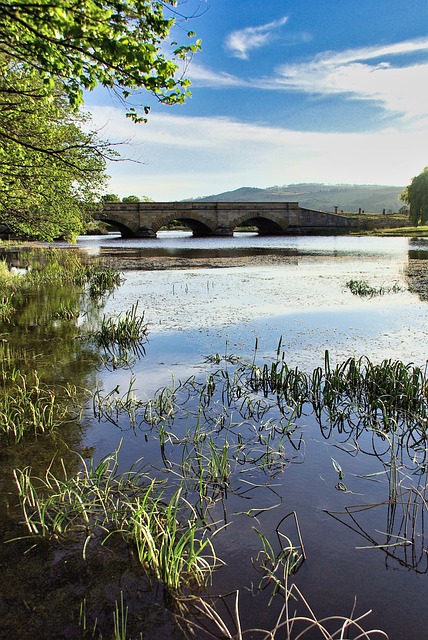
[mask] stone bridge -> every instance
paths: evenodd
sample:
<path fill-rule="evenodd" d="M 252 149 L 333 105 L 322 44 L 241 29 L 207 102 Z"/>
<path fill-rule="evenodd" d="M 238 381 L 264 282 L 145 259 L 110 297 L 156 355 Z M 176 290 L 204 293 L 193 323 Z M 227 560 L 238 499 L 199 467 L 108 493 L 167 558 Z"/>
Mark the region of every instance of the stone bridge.
<path fill-rule="evenodd" d="M 357 220 L 340 215 L 302 208 L 297 202 L 228 202 L 192 201 L 190 202 L 153 202 L 105 203 L 102 211 L 94 215 L 95 219 L 109 223 L 119 230 L 123 237 L 153 238 L 161 228 L 174 220 L 180 221 L 192 230 L 194 236 L 232 236 L 235 228 L 243 225 L 257 227 L 259 235 L 308 235 L 312 233 L 346 233 L 359 226 Z"/>

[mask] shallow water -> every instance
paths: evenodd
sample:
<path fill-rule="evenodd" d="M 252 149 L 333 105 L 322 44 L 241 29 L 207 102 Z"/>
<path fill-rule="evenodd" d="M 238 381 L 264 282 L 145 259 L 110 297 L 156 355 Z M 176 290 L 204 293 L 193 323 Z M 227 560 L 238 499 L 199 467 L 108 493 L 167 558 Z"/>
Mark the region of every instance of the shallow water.
<path fill-rule="evenodd" d="M 123 269 L 125 283 L 109 297 L 102 313 L 116 316 L 137 303 L 149 326 L 144 358 L 136 359 L 131 370 L 93 366 L 94 355 L 87 356 L 86 387 L 127 390 L 132 374 L 136 396 L 150 399 L 162 385 L 172 386 L 194 375 L 198 381 L 219 368 L 206 362 L 206 356 L 235 354 L 251 361 L 256 343 L 259 363 L 274 361 L 279 340 L 287 363 L 308 372 L 324 364 L 325 350 L 329 351 L 332 364 L 365 355 L 375 362 L 388 358 L 425 365 L 427 358 L 427 306 L 428 244 L 423 240 L 345 237 L 262 238 L 249 233 L 222 239 L 189 237 L 187 233 L 165 232 L 150 240 L 123 240 L 119 237 L 79 238 L 78 247 L 85 255 L 102 257 Z M 427 454 L 424 449 L 400 450 L 400 487 L 403 497 L 395 514 L 388 511 L 388 450 L 368 432 L 356 436 L 348 429 L 321 428 L 309 411 L 296 420 L 295 430 L 284 446 L 283 456 L 270 466 L 249 468 L 234 459 L 228 496 L 212 510 L 212 518 L 227 519 L 228 526 L 215 537 L 216 552 L 227 564 L 215 574 L 212 592 L 223 594 L 240 588 L 243 626 L 273 628 L 280 605 L 277 598 L 269 607 L 269 589 L 253 597 L 260 577 L 252 566 L 261 546 L 255 527 L 272 539 L 278 522 L 288 513 L 296 511 L 308 557 L 294 579 L 318 616 L 349 615 L 357 597 L 357 614 L 373 609 L 366 628 L 383 628 L 393 640 L 424 637 L 428 622 L 425 598 L 427 563 L 424 527 L 426 466 L 417 462 Z M 121 441 L 120 468 L 127 471 L 141 456 L 154 475 L 164 476 L 165 466 L 156 437 L 144 428 L 134 430 L 123 416 L 118 427 L 107 420 L 95 420 L 88 409 L 79 446 L 93 451 L 97 459 L 112 452 Z M 418 496 L 414 546 L 384 547 L 404 536 L 402 524 L 409 496 Z M 349 279 L 367 280 L 374 288 L 398 283 L 402 290 L 369 299 L 355 297 L 345 285 Z M 182 451 L 173 439 L 164 452 L 172 466 L 180 464 Z M 258 421 L 241 419 L 244 437 L 252 437 Z M 338 475 L 331 458 L 343 469 L 345 490 L 337 490 Z M 178 440 L 188 426 L 184 418 L 173 426 Z M 294 527 L 288 519 L 284 526 L 293 543 L 297 540 Z M 230 435 L 230 448 L 236 447 L 236 425 Z M 218 432 L 216 441 L 221 444 L 227 434 Z M 272 420 L 279 419 L 272 409 Z M 255 441 L 254 452 L 261 444 Z"/>

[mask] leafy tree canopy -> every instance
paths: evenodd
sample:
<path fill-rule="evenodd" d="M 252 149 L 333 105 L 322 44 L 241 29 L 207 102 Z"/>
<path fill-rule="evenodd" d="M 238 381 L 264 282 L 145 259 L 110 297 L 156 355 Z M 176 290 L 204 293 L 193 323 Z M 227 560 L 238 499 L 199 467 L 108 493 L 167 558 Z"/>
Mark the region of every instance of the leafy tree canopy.
<path fill-rule="evenodd" d="M 416 226 L 419 224 L 426 224 L 428 220 L 428 167 L 425 167 L 422 172 L 411 180 L 411 184 L 404 189 L 400 197 L 405 202 L 409 205 L 409 213 L 410 221 Z"/>
<path fill-rule="evenodd" d="M 127 203 L 138 202 L 142 201 L 140 200 L 142 199 L 135 195 L 129 195 L 122 198 L 122 202 Z"/>
<path fill-rule="evenodd" d="M 125 100 L 134 92 L 141 89 L 148 90 L 163 102 L 170 104 L 183 102 L 188 94 L 189 81 L 182 77 L 176 77 L 180 62 L 200 48 L 200 41 L 195 41 L 193 31 L 187 34 L 191 40 L 191 44 L 181 45 L 173 42 L 168 54 L 163 53 L 174 22 L 176 0 L 0 0 L 0 52 L 28 66 L 36 72 L 46 87 L 53 90 L 59 78 L 72 107 L 76 107 L 83 103 L 83 90 L 92 90 L 98 85 L 115 89 Z M 127 115 L 136 121 L 145 119 L 132 106 Z"/>
<path fill-rule="evenodd" d="M 116 203 L 121 202 L 121 198 L 116 194 L 112 193 L 108 193 L 101 196 L 101 202 L 104 203 L 109 202 Z"/>
<path fill-rule="evenodd" d="M 0 222 L 21 235 L 48 241 L 61 237 L 70 240 L 83 230 L 86 219 L 99 201 L 100 191 L 104 186 L 106 157 L 112 157 L 112 153 L 106 144 L 101 142 L 96 134 L 84 131 L 85 116 L 72 110 L 63 88 L 59 82 L 46 96 L 43 80 L 18 63 L 12 62 L 0 53 Z"/>

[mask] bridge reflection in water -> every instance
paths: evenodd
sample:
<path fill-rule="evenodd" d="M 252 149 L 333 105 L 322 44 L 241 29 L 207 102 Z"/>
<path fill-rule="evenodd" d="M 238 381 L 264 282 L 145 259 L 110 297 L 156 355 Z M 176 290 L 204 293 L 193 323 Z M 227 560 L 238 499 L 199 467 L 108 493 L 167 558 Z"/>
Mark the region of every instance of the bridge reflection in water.
<path fill-rule="evenodd" d="M 256 227 L 260 235 L 305 235 L 322 232 L 345 233 L 360 226 L 358 221 L 348 217 L 300 207 L 298 202 L 226 202 L 193 201 L 189 202 L 153 202 L 105 203 L 102 212 L 95 215 L 95 219 L 109 223 L 119 230 L 124 237 L 154 238 L 160 229 L 176 219 L 191 229 L 194 237 L 213 236 L 232 236 L 235 228 L 244 225 Z"/>

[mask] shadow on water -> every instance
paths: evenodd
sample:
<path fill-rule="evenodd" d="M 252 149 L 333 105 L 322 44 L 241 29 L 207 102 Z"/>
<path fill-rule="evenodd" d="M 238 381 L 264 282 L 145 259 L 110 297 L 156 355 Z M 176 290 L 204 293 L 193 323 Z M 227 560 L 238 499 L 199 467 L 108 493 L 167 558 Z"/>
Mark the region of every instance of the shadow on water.
<path fill-rule="evenodd" d="M 44 479 L 48 470 L 55 477 L 72 476 L 79 472 L 81 461 L 76 452 L 85 460 L 95 451 L 82 443 L 91 422 L 81 411 L 97 384 L 98 369 L 103 365 L 99 350 L 92 336 L 101 323 L 101 301 L 92 299 L 81 288 L 71 284 L 45 283 L 17 289 L 12 298 L 16 310 L 9 321 L 0 326 L 0 348 L 2 381 L 1 426 L 8 427 L 12 418 L 17 424 L 32 421 L 31 412 L 39 408 L 38 398 L 34 396 L 35 371 L 41 389 L 51 390 L 56 404 L 66 386 L 75 390 L 72 406 L 60 424 L 49 433 L 24 435 L 18 442 L 4 432 L 1 438 L 0 514 L 1 568 L 0 612 L 2 620 L 0 638 L 8 638 L 56 640 L 61 639 L 113 637 L 113 614 L 122 594 L 134 614 L 135 628 L 130 622 L 129 629 L 138 636 L 138 630 L 147 624 L 159 630 L 159 638 L 175 638 L 178 631 L 164 608 L 162 589 L 154 587 L 145 579 L 136 563 L 130 565 L 128 548 L 118 545 L 98 549 L 84 562 L 81 552 L 53 537 L 50 541 L 33 540 L 23 522 L 22 510 L 19 505 L 14 470 L 30 468 L 34 477 Z M 9 406 L 16 399 L 13 384 L 29 385 L 28 392 L 33 394 L 32 404 L 26 409 L 24 405 Z M 25 275 L 29 266 L 26 252 L 22 253 L 7 254 L 9 265 L 18 271 L 18 278 Z M 50 405 L 44 404 L 40 409 L 42 415 L 50 411 Z M 35 270 L 42 251 L 37 257 L 31 252 Z M 12 394 L 7 413 L 5 398 L 9 398 L 9 389 Z M 34 416 L 35 430 L 38 418 Z"/>

